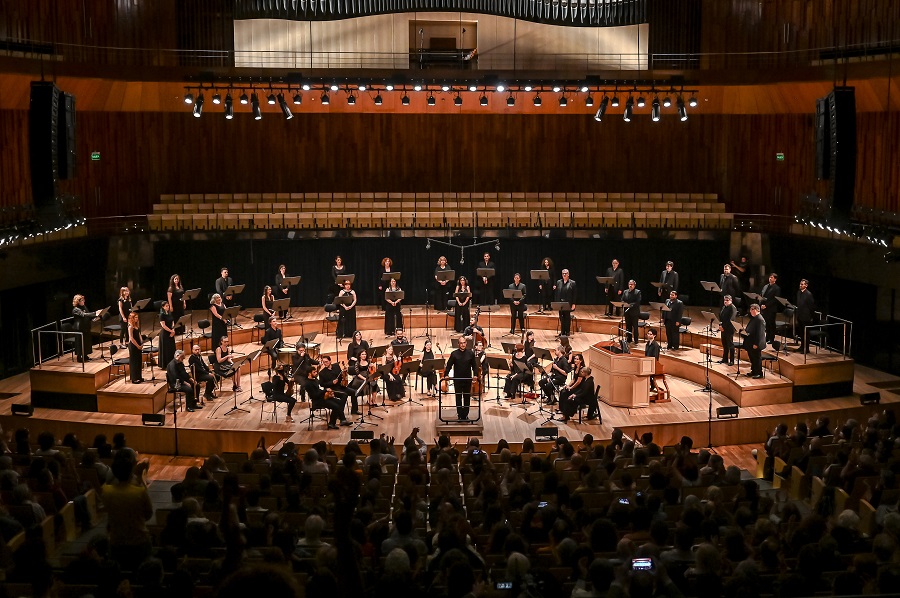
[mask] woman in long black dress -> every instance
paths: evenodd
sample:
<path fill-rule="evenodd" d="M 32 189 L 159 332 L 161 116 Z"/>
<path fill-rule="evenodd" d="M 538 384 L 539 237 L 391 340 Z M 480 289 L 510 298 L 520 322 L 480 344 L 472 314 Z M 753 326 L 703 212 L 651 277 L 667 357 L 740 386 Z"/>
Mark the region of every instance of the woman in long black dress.
<path fill-rule="evenodd" d="M 141 334 L 139 317 L 137 313 L 131 313 L 128 317 L 128 321 L 126 325 L 126 330 L 129 340 L 128 344 L 129 366 L 131 382 L 136 384 L 143 382 L 142 373 L 143 354 L 142 349 L 143 338 Z"/>
<path fill-rule="evenodd" d="M 378 389 L 377 381 L 371 380 L 371 375 L 369 368 L 371 364 L 368 357 L 367 350 L 360 351 L 358 359 L 349 366 L 348 371 L 352 378 L 349 383 L 348 387 L 352 401 L 352 405 L 351 414 L 357 414 L 359 405 L 358 397 L 367 397 L 367 402 L 369 406 L 375 406 L 374 395 Z"/>
<path fill-rule="evenodd" d="M 352 298 L 352 302 L 347 305 L 339 305 L 339 318 L 337 334 L 339 338 L 348 338 L 356 329 L 356 312 L 357 296 L 350 282 L 346 281 L 343 286 L 343 288 L 339 294 L 339 297 L 343 297 L 348 296 Z"/>
<path fill-rule="evenodd" d="M 402 299 L 392 300 L 387 297 L 387 292 L 394 292 L 403 290 L 398 285 L 396 279 L 391 279 L 388 287 L 385 292 L 385 303 L 386 307 L 385 312 L 384 331 L 387 336 L 394 336 L 397 329 L 403 327 L 402 303 Z"/>
<path fill-rule="evenodd" d="M 160 340 L 159 345 L 159 357 L 158 364 L 161 369 L 165 369 L 170 361 L 174 358 L 175 348 L 176 347 L 175 338 L 176 333 L 174 324 L 175 320 L 171 312 L 171 308 L 167 300 L 163 303 L 159 317 L 161 331 L 159 336 Z"/>
<path fill-rule="evenodd" d="M 329 293 L 328 303 L 330 303 L 334 296 L 336 296 L 342 290 L 343 286 L 337 283 L 337 277 L 340 275 L 346 275 L 350 273 L 343 262 L 342 258 L 339 254 L 335 259 L 335 260 L 331 270 L 331 274 L 333 282 L 333 285 Z"/>
<path fill-rule="evenodd" d="M 348 344 L 347 351 L 347 362 L 348 366 L 359 359 L 359 354 L 363 351 L 368 351 L 370 347 L 369 343 L 363 339 L 360 331 L 354 331 L 352 341 Z"/>
<path fill-rule="evenodd" d="M 386 310 L 386 304 L 384 298 L 384 291 L 387 287 L 387 283 L 382 278 L 383 274 L 397 272 L 393 267 L 392 258 L 386 257 L 381 260 L 381 267 L 378 272 L 376 282 L 377 287 L 376 302 L 380 302 L 379 304 L 382 311 Z"/>
<path fill-rule="evenodd" d="M 436 394 L 435 388 L 437 383 L 437 372 L 433 369 L 426 372 L 419 371 L 426 378 L 426 393 L 429 397 Z M 426 340 L 422 350 L 422 361 L 431 360 L 435 359 L 431 340 Z"/>
<path fill-rule="evenodd" d="M 214 344 L 223 336 L 227 336 L 227 322 L 224 316 L 225 308 L 220 294 L 217 293 L 212 296 L 210 306 L 210 318 L 212 325 L 211 337 Z"/>
<path fill-rule="evenodd" d="M 128 328 L 129 316 L 133 307 L 132 300 L 130 294 L 130 290 L 126 285 L 120 288 L 120 294 L 118 300 L 118 309 L 120 317 L 120 326 L 121 326 L 119 339 L 120 343 L 125 342 L 128 338 Z"/>
<path fill-rule="evenodd" d="M 446 311 L 448 298 L 453 285 L 452 280 L 438 280 L 438 274 L 444 272 L 450 271 L 446 256 L 440 256 L 435 269 L 435 308 L 439 311 Z"/>
<path fill-rule="evenodd" d="M 184 298 L 185 291 L 181 282 L 180 276 L 176 273 L 171 276 L 167 290 L 167 298 L 174 321 L 176 322 L 185 314 L 186 308 L 186 302 Z M 183 325 L 178 333 L 183 335 Z"/>
<path fill-rule="evenodd" d="M 387 345 L 384 361 L 384 365 L 388 366 L 391 368 L 384 377 L 385 383 L 385 390 L 387 394 L 387 398 L 392 401 L 400 401 L 406 396 L 405 381 L 402 375 L 400 374 L 399 369 L 402 364 L 402 359 L 394 355 L 393 346 Z"/>
<path fill-rule="evenodd" d="M 542 313 L 546 310 L 550 310 L 552 301 L 554 297 L 554 293 L 556 282 L 556 276 L 553 261 L 548 257 L 544 257 L 541 263 L 541 268 L 547 271 L 549 275 L 549 281 L 540 281 L 538 294 L 541 302 L 540 308 L 538 313 Z"/>
<path fill-rule="evenodd" d="M 276 315 L 274 311 L 274 304 L 275 298 L 273 294 L 272 287 L 267 284 L 264 288 L 264 292 L 261 298 L 261 306 L 267 322 L 272 317 Z"/>
<path fill-rule="evenodd" d="M 234 368 L 232 352 L 229 346 L 228 337 L 223 335 L 220 339 L 220 343 L 215 352 L 214 365 L 216 373 L 219 377 L 224 378 L 233 377 L 233 383 L 232 390 L 236 392 L 242 392 L 240 385 L 240 368 Z"/>
<path fill-rule="evenodd" d="M 469 287 L 467 277 L 461 276 L 455 289 L 454 296 L 457 302 L 457 306 L 455 311 L 454 326 L 455 332 L 463 333 L 470 322 L 470 309 L 472 293 Z M 465 294 L 466 296 L 462 298 L 457 297 L 458 294 Z"/>

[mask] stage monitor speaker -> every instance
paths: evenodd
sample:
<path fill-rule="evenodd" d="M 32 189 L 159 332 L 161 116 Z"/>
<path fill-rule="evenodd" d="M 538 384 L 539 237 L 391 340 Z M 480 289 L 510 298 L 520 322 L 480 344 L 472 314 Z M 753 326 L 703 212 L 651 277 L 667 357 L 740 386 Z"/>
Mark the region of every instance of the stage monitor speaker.
<path fill-rule="evenodd" d="M 29 417 L 33 415 L 33 406 L 30 404 L 12 404 L 11 409 L 12 415 L 17 416 L 22 416 Z"/>
<path fill-rule="evenodd" d="M 351 431 L 350 438 L 353 440 L 370 440 L 374 438 L 374 432 L 371 430 L 357 430 Z"/>
<path fill-rule="evenodd" d="M 821 98 L 816 100 L 815 127 L 815 160 L 816 176 L 817 180 L 826 180 L 830 178 L 830 166 L 831 162 L 830 155 L 830 124 L 828 104 L 827 98 Z"/>
<path fill-rule="evenodd" d="M 76 175 L 76 103 L 74 95 L 61 91 L 58 97 L 58 132 L 57 139 L 58 161 L 58 172 L 60 180 L 74 179 Z"/>
<path fill-rule="evenodd" d="M 860 404 L 865 405 L 880 404 L 880 392 L 871 392 L 867 393 L 860 393 Z"/>
<path fill-rule="evenodd" d="M 33 201 L 37 209 L 53 207 L 57 195 L 58 167 L 58 148 L 57 143 L 59 90 L 53 82 L 32 81 L 29 114 L 29 149 L 31 180 Z"/>
<path fill-rule="evenodd" d="M 736 405 L 732 406 L 718 407 L 716 410 L 716 415 L 718 419 L 729 418 L 734 418 L 738 417 L 739 411 L 739 407 Z"/>
<path fill-rule="evenodd" d="M 849 222 L 854 202 L 857 154 L 855 88 L 851 87 L 834 88 L 827 97 L 829 109 L 830 125 L 830 199 L 832 215 L 836 221 Z"/>
<path fill-rule="evenodd" d="M 142 413 L 142 425 L 146 425 L 165 426 L 165 414 Z"/>
<path fill-rule="evenodd" d="M 539 427 L 535 429 L 535 439 L 541 438 L 545 438 L 553 440 L 558 437 L 558 427 Z"/>

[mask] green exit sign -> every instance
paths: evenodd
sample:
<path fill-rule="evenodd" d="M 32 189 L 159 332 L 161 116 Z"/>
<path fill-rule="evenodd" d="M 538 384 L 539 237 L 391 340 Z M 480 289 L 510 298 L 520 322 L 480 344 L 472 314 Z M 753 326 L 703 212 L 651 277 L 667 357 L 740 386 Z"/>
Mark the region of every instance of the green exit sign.
<path fill-rule="evenodd" d="M 100 159 L 100 152 L 98 151 L 93 151 L 91 154 L 91 160 L 94 161 L 99 161 Z"/>
<path fill-rule="evenodd" d="M 776 153 L 776 161 L 780 162 L 784 162 L 785 160 L 785 154 L 780 152 Z"/>

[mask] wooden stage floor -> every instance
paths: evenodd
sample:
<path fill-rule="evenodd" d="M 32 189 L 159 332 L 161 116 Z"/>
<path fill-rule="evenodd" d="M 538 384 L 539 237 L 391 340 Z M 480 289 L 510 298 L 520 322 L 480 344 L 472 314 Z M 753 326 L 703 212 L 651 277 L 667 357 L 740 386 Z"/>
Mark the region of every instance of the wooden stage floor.
<path fill-rule="evenodd" d="M 783 398 L 794 382 L 768 370 L 764 379 L 733 378 L 734 368 L 714 363 L 710 370 L 713 418 L 709 424 L 709 393 L 699 392 L 707 378 L 700 348 L 706 342 L 718 343 L 696 331 L 691 342 L 696 345 L 663 355 L 672 402 L 631 409 L 614 407 L 601 403 L 603 422 L 549 422 L 562 437 L 579 438 L 588 433 L 601 440 L 609 438 L 613 428 L 620 427 L 631 437 L 650 430 L 661 445 L 675 442 L 683 435 L 691 436 L 697 446 L 762 442 L 776 423 L 815 419 L 820 414 L 828 414 L 834 422 L 846 417 L 866 418 L 879 406 L 861 406 L 857 394 L 804 402 L 766 401 L 766 396 Z M 0 381 L 0 422 L 8 431 L 27 424 L 34 435 L 47 428 L 61 438 L 65 432 L 74 431 L 86 442 L 98 433 L 126 432 L 130 444 L 143 452 L 175 455 L 177 442 L 179 455 L 200 455 L 233 450 L 251 451 L 262 437 L 270 449 L 288 440 L 305 445 L 322 439 L 338 444 L 349 440 L 352 426 L 330 431 L 318 420 L 310 431 L 302 420 L 309 415 L 308 403 L 297 403 L 293 424 L 284 424 L 285 405 L 278 405 L 278 423 L 272 420 L 270 404 L 261 414 L 263 402 L 248 399 L 262 397 L 260 383 L 267 379 L 265 365 L 250 378 L 244 371 L 241 391 L 236 398 L 229 388 L 201 411 L 177 413 L 177 433 L 173 413 L 167 413 L 165 427 L 142 426 L 140 413 L 105 413 L 36 407 L 31 421 L 11 415 L 11 405 L 31 403 L 31 375 L 26 373 Z M 551 413 L 538 411 L 537 401 L 496 401 L 497 391 L 491 387 L 482 398 L 481 437 L 486 442 L 532 438 Z M 852 364 L 835 353 L 823 351 L 816 355 L 789 354 L 780 356 L 782 372 L 819 367 L 826 377 L 831 368 L 851 366 L 854 393 L 880 391 L 882 404 L 900 402 L 900 377 Z M 420 427 L 420 436 L 429 441 L 437 435 L 437 400 L 415 391 L 410 395 L 422 405 L 406 403 L 389 404 L 372 412 L 383 418 L 361 428 L 403 439 L 413 427 Z M 585 351 L 589 345 L 611 338 L 618 320 L 600 315 L 603 307 L 581 306 L 577 312 L 583 329 L 570 338 L 574 351 Z M 327 353 L 335 353 L 335 336 L 323 334 L 322 311 L 309 309 L 285 325 L 285 341 L 294 342 L 303 335 Z M 87 364 L 93 378 L 102 376 L 104 383 L 99 390 L 128 403 L 128 392 L 158 397 L 164 385 L 164 373 L 156 370 L 157 383 L 131 385 L 115 377 L 108 385 L 105 362 L 95 360 Z M 365 338 L 380 346 L 387 343 L 376 308 L 361 307 L 357 318 Z M 528 323 L 534 330 L 538 347 L 553 348 L 556 343 L 556 316 L 531 316 Z M 520 337 L 507 336 L 508 312 L 505 307 L 492 316 L 489 353 L 500 353 L 500 342 L 516 342 Z M 429 317 L 435 343 L 447 350 L 456 334 L 443 328 L 444 315 Z M 423 344 L 424 312 L 413 306 L 409 331 L 418 354 Z M 259 347 L 248 328 L 234 331 L 236 351 L 249 352 Z M 740 405 L 738 418 L 716 419 L 715 408 Z M 70 368 L 80 370 L 80 364 L 62 361 L 45 363 L 42 369 Z M 462 425 L 454 435 L 462 442 L 471 431 Z M 346 342 L 336 345 L 342 360 L 346 349 Z M 235 404 L 247 410 L 227 413 Z M 642 353 L 643 341 L 634 351 Z"/>

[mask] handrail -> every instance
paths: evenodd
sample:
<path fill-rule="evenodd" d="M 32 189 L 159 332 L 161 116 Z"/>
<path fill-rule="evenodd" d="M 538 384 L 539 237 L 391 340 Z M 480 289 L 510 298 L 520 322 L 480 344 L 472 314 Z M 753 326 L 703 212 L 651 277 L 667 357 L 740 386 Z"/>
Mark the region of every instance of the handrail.
<path fill-rule="evenodd" d="M 35 355 L 35 344 L 33 341 L 33 353 L 34 367 L 41 368 L 43 363 L 54 358 L 59 361 L 66 352 L 64 342 L 67 335 L 75 338 L 75 342 L 84 342 L 84 333 L 77 331 L 63 331 L 59 329 L 59 322 L 54 321 L 31 330 L 32 340 L 37 339 Z M 47 356 L 43 356 L 43 350 L 44 344 L 42 340 L 43 335 L 50 335 L 55 341 L 55 346 L 54 353 Z M 81 360 L 81 371 L 85 372 L 85 362 Z M 48 327 L 53 327 L 53 330 L 47 330 Z"/>
<path fill-rule="evenodd" d="M 852 324 L 850 321 L 841 319 L 833 316 L 826 316 L 826 319 L 830 318 L 842 321 L 822 324 L 816 324 L 804 326 L 803 333 L 804 364 L 807 364 L 808 354 L 808 348 L 809 332 L 813 329 L 823 330 L 827 328 L 841 327 L 843 331 L 841 354 L 845 360 L 849 352 L 847 327 L 850 325 L 852 334 Z M 831 346 L 829 348 L 826 333 L 824 349 L 831 350 Z"/>

